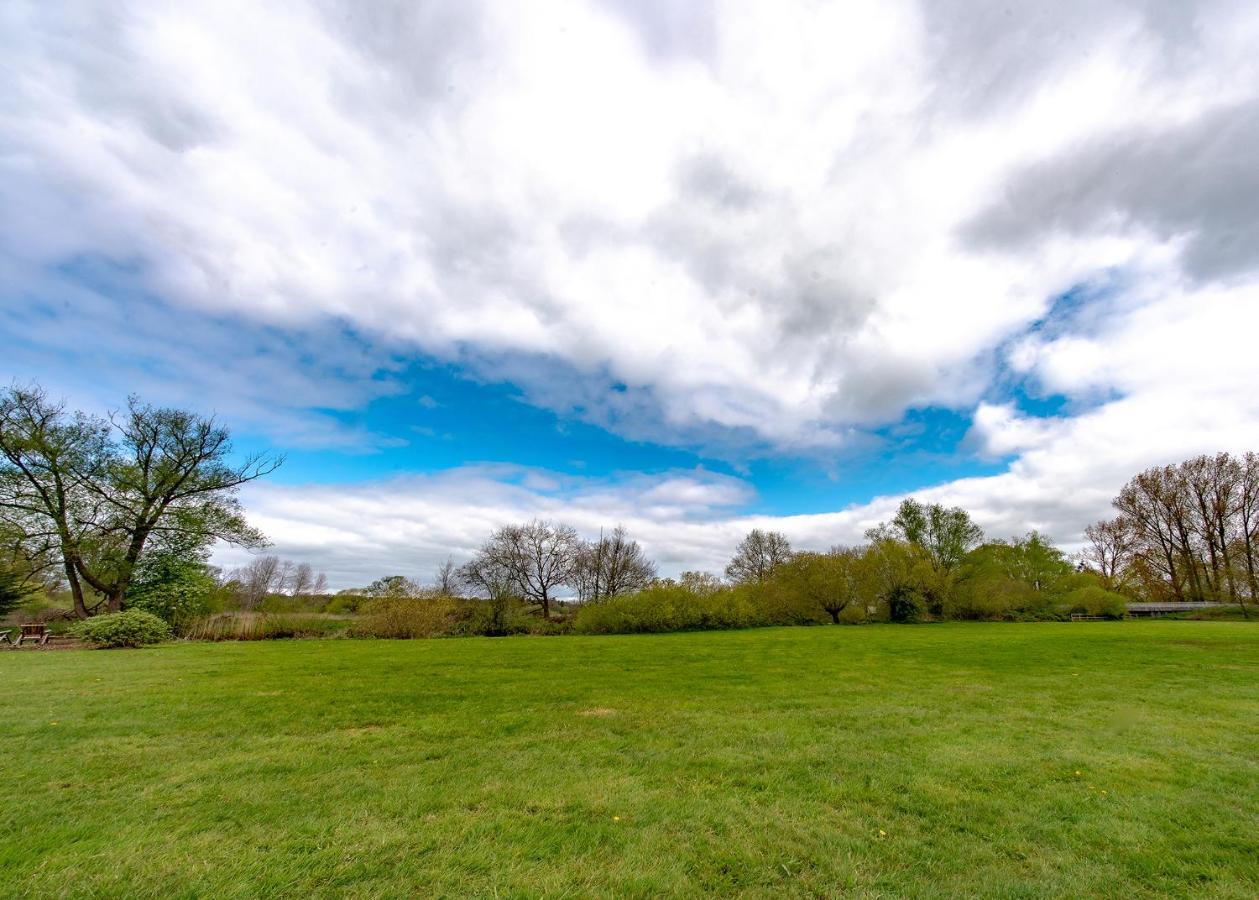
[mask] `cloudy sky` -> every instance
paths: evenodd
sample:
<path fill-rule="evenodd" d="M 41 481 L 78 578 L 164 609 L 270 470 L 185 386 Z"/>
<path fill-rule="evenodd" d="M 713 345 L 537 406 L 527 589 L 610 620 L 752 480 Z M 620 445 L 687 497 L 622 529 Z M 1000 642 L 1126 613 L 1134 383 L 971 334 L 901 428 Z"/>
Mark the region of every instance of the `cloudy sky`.
<path fill-rule="evenodd" d="M 282 449 L 289 462 L 245 499 L 281 555 L 316 563 L 341 587 L 395 571 L 424 578 L 446 554 L 463 559 L 493 526 L 537 516 L 567 519 L 586 532 L 623 522 L 667 571 L 722 567 L 739 535 L 754 525 L 780 527 L 801 547 L 853 541 L 908 493 L 967 506 L 995 537 L 1038 528 L 1069 547 L 1136 470 L 1204 451 L 1259 449 L 1259 7 L 1249 2 L 1102 2 L 589 0 L 518 2 L 10 3 L 0 8 L 0 378 L 38 381 L 83 409 L 115 407 L 128 392 L 221 415 L 244 450 Z"/>

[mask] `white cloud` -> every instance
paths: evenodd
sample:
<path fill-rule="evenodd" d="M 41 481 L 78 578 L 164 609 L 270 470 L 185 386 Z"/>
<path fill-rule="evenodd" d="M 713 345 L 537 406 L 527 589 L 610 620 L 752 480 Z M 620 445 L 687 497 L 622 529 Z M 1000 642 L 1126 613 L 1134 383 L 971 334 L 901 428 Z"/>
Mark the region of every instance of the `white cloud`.
<path fill-rule="evenodd" d="M 871 3 L 634 3 L 624 0 L 493 3 L 327 3 L 6 3 L 0 11 L 0 45 L 9 79 L 0 102 L 1 322 L 24 342 L 6 357 L 13 374 L 41 374 L 61 356 L 98 375 L 79 392 L 159 388 L 176 403 L 211 397 L 240 423 L 265 423 L 294 443 L 346 444 L 363 438 L 320 410 L 353 411 L 391 389 L 399 355 L 431 354 L 520 385 L 527 398 L 637 438 L 691 445 L 717 434 L 786 452 L 828 452 L 919 405 L 975 411 L 974 441 L 987 454 L 1013 457 L 1008 473 L 924 489 L 919 495 L 967 505 L 998 535 L 1037 527 L 1070 542 L 1135 470 L 1198 452 L 1259 446 L 1254 337 L 1259 321 L 1258 207 L 1259 8 L 1245 2 Z M 257 488 L 249 502 L 285 552 L 328 555 L 337 571 L 361 580 L 414 549 L 420 562 L 467 550 L 496 523 L 560 514 L 588 528 L 622 519 L 670 565 L 717 567 L 751 519 L 736 515 L 748 485 L 692 476 L 571 484 L 548 472 L 518 476 L 464 469 L 445 476 L 354 487 Z M 846 512 L 781 520 L 792 537 L 817 546 L 855 538 L 896 503 L 888 497 Z M 1011 372 L 1029 389 L 1067 397 L 1062 415 L 1046 421 L 1020 416 L 1005 389 Z M 127 276 L 125 293 L 73 285 L 76 265 L 103 261 Z M 1091 288 L 1077 310 L 1059 311 L 1052 298 L 1082 283 Z M 199 329 L 195 356 L 168 339 L 191 322 Z"/>
<path fill-rule="evenodd" d="M 155 4 L 6 6 L 3 46 L 13 77 L 0 118 L 8 199 L 25 213 L 0 228 L 3 252 L 29 266 L 56 265 L 83 253 L 143 263 L 141 282 L 169 302 L 291 328 L 342 320 L 390 341 L 461 360 L 542 354 L 593 380 L 623 383 L 638 400 L 612 420 L 605 409 L 625 399 L 547 379 L 555 367 L 531 366 L 530 397 L 562 407 L 579 395 L 590 418 L 668 441 L 704 428 L 742 430 L 784 447 L 842 444 L 849 426 L 894 420 L 909 405 L 967 406 L 982 398 L 992 377 L 991 351 L 1042 313 L 1052 295 L 1103 270 L 1130 266 L 1178 235 L 1145 226 L 1161 209 L 1108 217 L 1036 219 L 1040 239 L 1017 247 L 975 241 L 1021 172 L 1123 134 L 1138 152 L 1151 129 L 1189 129 L 1217 110 L 1254 101 L 1259 65 L 1252 51 L 1258 20 L 1249 4 L 1203 4 L 1187 23 L 1156 4 L 1065 4 L 1046 22 L 1029 6 L 995 19 L 967 5 L 951 13 L 912 3 L 698 5 L 685 17 L 665 5 L 556 1 L 522 12 L 513 4 Z M 1199 217 L 1171 216 L 1172 230 L 1209 228 Z"/>

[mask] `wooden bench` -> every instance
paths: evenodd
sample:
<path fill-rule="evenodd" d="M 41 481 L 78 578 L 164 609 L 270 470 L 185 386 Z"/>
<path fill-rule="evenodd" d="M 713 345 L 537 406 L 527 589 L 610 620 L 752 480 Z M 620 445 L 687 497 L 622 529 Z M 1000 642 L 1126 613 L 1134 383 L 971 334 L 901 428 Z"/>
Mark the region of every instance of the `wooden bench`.
<path fill-rule="evenodd" d="M 51 636 L 45 624 L 42 623 L 20 624 L 20 633 L 14 646 L 20 646 L 25 642 L 31 641 L 42 645 L 47 644 Z"/>

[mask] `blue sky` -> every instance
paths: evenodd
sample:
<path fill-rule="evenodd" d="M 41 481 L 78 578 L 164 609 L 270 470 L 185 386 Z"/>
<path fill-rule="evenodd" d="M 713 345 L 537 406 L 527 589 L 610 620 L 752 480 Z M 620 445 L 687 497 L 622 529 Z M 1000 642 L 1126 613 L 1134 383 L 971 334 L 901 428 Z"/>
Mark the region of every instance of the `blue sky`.
<path fill-rule="evenodd" d="M 779 527 L 802 547 L 855 541 L 908 494 L 967 506 L 994 537 L 1040 528 L 1070 548 L 1134 472 L 1195 453 L 1259 445 L 1251 340 L 1259 314 L 1259 176 L 1251 160 L 1259 131 L 1259 12 L 1245 2 L 1060 4 L 1053 10 L 906 2 L 642 4 L 608 0 L 554 0 L 522 16 L 514 3 L 433 1 L 421 4 L 7 4 L 0 16 L 6 82 L 0 128 L 0 377 L 39 381 L 77 407 L 103 412 L 135 391 L 148 400 L 214 411 L 233 428 L 239 449 L 285 452 L 287 464 L 244 500 L 281 555 L 317 564 L 341 587 L 393 570 L 423 578 L 444 557 L 464 558 L 491 527 L 536 516 L 567 519 L 585 533 L 623 522 L 669 572 L 720 566 L 748 527 Z"/>

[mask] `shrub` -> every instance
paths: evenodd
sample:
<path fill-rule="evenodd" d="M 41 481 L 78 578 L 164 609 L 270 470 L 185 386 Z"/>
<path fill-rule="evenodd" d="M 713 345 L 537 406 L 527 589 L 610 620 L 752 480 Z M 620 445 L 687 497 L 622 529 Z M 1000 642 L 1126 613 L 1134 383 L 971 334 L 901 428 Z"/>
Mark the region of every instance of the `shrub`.
<path fill-rule="evenodd" d="M 351 633 L 358 636 L 401 639 L 439 636 L 452 633 L 461 617 L 461 610 L 458 601 L 448 597 L 437 596 L 424 598 L 408 597 L 382 597 L 369 600 L 360 607 L 362 618 L 351 628 Z"/>
<path fill-rule="evenodd" d="M 1126 598 L 1122 595 L 1105 589 L 1097 585 L 1091 585 L 1068 592 L 1062 600 L 1067 612 L 1116 619 L 1122 619 L 1126 612 Z"/>
<path fill-rule="evenodd" d="M 152 613 L 137 609 L 132 609 L 116 613 L 98 616 L 79 622 L 71 630 L 71 634 L 102 647 L 136 647 L 168 640 L 172 637 L 171 627 L 167 622 Z"/>
<path fill-rule="evenodd" d="M 757 586 L 749 585 L 735 589 L 727 588 L 710 593 L 699 594 L 682 585 L 660 584 L 636 593 L 612 598 L 583 606 L 574 617 L 572 630 L 578 633 L 594 634 L 667 632 L 672 631 L 741 628 L 771 623 L 763 611 L 758 611 L 753 601 L 761 595 Z"/>
<path fill-rule="evenodd" d="M 356 594 L 337 594 L 327 599 L 323 607 L 323 612 L 331 614 L 347 614 L 356 612 L 364 598 Z"/>
<path fill-rule="evenodd" d="M 514 597 L 504 596 L 499 598 L 467 601 L 463 608 L 464 616 L 456 625 L 453 633 L 464 636 L 481 636 L 496 637 L 527 633 L 533 628 L 546 628 L 545 622 L 549 621 L 529 614 L 520 600 Z"/>
<path fill-rule="evenodd" d="M 1038 595 L 1031 584 L 1002 575 L 984 573 L 960 581 L 944 605 L 943 612 L 945 618 L 968 620 L 995 620 L 1012 619 L 1033 610 L 1038 604 Z"/>
<path fill-rule="evenodd" d="M 888 608 L 889 620 L 893 622 L 910 623 L 918 621 L 925 610 L 925 603 L 919 592 L 910 587 L 902 585 L 896 585 L 888 592 L 886 600 Z"/>

